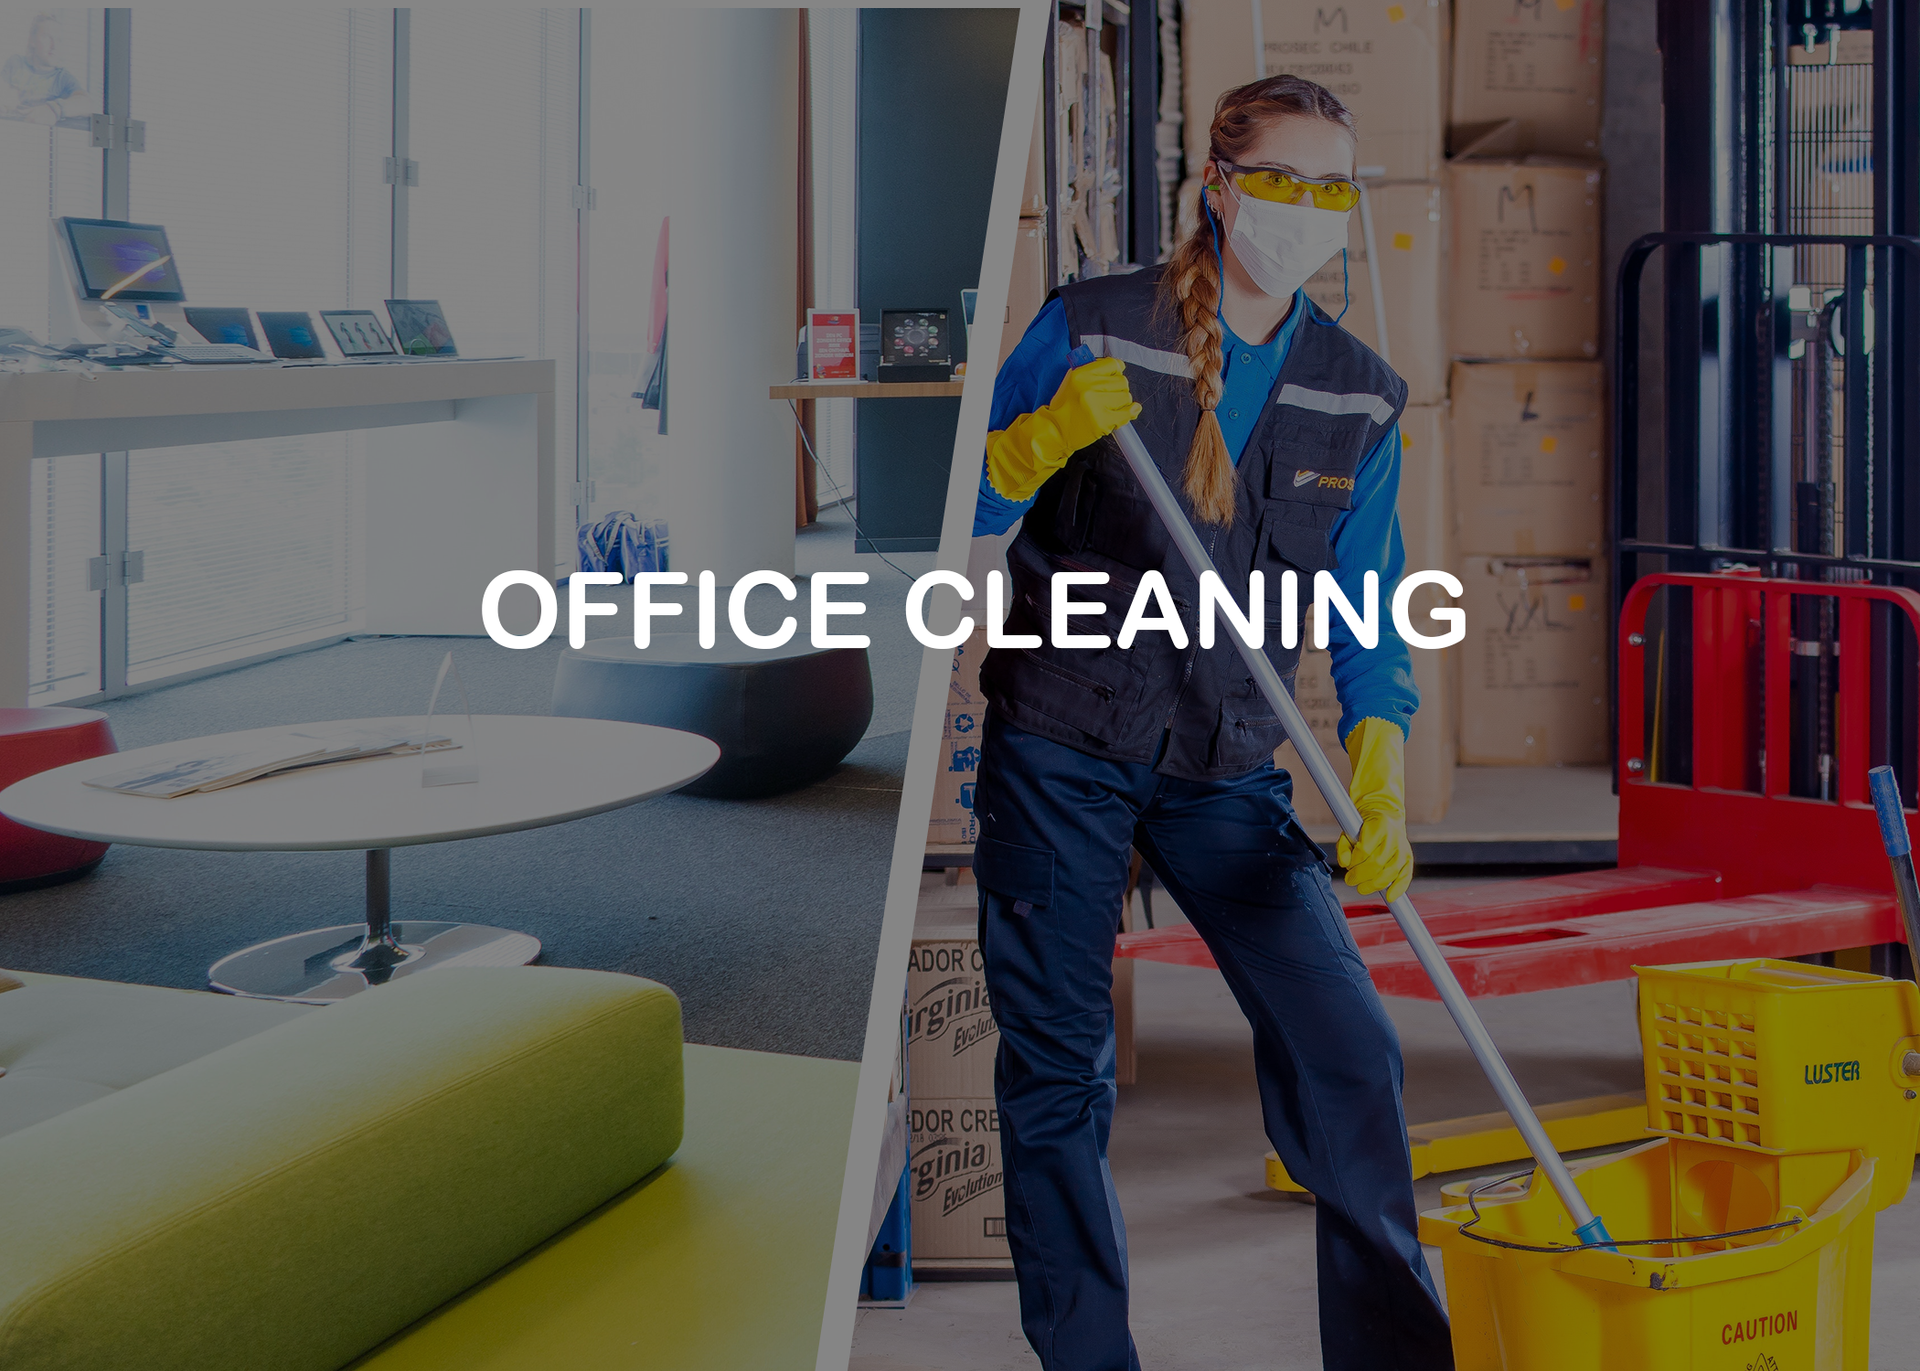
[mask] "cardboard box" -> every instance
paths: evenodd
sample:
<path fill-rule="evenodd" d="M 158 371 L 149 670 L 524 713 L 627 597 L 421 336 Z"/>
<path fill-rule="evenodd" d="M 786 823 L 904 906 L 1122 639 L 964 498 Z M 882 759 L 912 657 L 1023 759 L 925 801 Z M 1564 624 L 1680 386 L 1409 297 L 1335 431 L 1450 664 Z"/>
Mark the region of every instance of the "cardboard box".
<path fill-rule="evenodd" d="M 909 1108 L 910 1132 L 909 1162 L 913 1261 L 917 1264 L 944 1259 L 973 1260 L 996 1258 L 1011 1261 L 1006 1232 L 1003 1175 L 996 1104 L 990 1093 L 986 1097 L 940 1098 L 920 1094 L 917 1080 Z"/>
<path fill-rule="evenodd" d="M 1002 364 L 1018 344 L 1044 303 L 1048 290 L 1046 271 L 1046 223 L 1044 218 L 1023 218 L 1018 223 L 1006 312 L 1001 337 L 999 360 Z"/>
<path fill-rule="evenodd" d="M 1465 159 L 1450 164 L 1449 185 L 1453 219 L 1452 264 L 1448 289 L 1452 353 L 1461 357 L 1590 360 L 1600 356 L 1600 295 L 1601 169 L 1598 163 L 1531 157 L 1512 161 Z"/>
<path fill-rule="evenodd" d="M 1452 439 L 1454 499 L 1460 548 L 1473 553 L 1599 555 L 1604 540 L 1603 497 L 1606 391 L 1603 369 L 1598 362 L 1548 362 L 1544 363 L 1457 363 L 1452 371 Z"/>
<path fill-rule="evenodd" d="M 979 681 L 980 663 L 986 652 L 986 631 L 982 627 L 955 651 L 940 749 L 937 758 L 935 786 L 927 840 L 929 844 L 971 844 L 977 839 L 977 825 L 973 811 L 973 797 L 978 768 L 980 732 L 985 714 L 985 700 Z"/>
<path fill-rule="evenodd" d="M 1453 0 L 1450 142 L 1456 154 L 1493 124 L 1517 120 L 1519 151 L 1589 157 L 1598 157 L 1603 109 L 1604 0 L 1554 0 L 1550 3 L 1517 3 L 1513 0 Z"/>
<path fill-rule="evenodd" d="M 1461 645 L 1459 755 L 1463 765 L 1595 765 L 1608 760 L 1607 593 L 1603 563 L 1596 559 L 1465 556 L 1461 565 L 1467 638 Z"/>
<path fill-rule="evenodd" d="M 1397 511 L 1400 518 L 1407 572 L 1451 569 L 1456 563 L 1452 477 L 1449 459 L 1448 404 L 1408 406 L 1400 418 L 1401 448 L 1401 479 Z"/>
<path fill-rule="evenodd" d="M 1448 354 L 1443 295 L 1449 260 L 1444 245 L 1449 228 L 1441 183 L 1386 184 L 1368 192 L 1387 320 L 1388 361 L 1408 384 L 1410 404 L 1433 405 L 1446 399 Z M 1305 284 L 1308 295 L 1331 315 L 1339 316 L 1346 300 L 1343 328 L 1378 352 L 1377 327 L 1362 217 L 1357 210 L 1350 217 L 1350 240 L 1344 277 L 1341 258 L 1336 255 Z"/>
<path fill-rule="evenodd" d="M 1409 823 L 1433 823 L 1443 818 L 1452 799 L 1455 764 L 1454 736 L 1449 707 L 1450 654 L 1458 649 L 1410 650 L 1413 679 L 1421 695 L 1421 705 L 1414 718 L 1405 751 L 1407 814 Z M 1295 700 L 1344 788 L 1350 781 L 1352 768 L 1337 731 L 1341 710 L 1332 678 L 1330 653 L 1304 648 L 1295 685 Z M 1337 835 L 1338 824 L 1289 741 L 1276 750 L 1275 764 L 1289 772 L 1294 782 L 1294 807 L 1300 820 L 1318 839 Z M 1443 602 L 1436 588 L 1416 598 L 1413 609 L 1416 622 L 1424 622 L 1424 609 Z"/>
<path fill-rule="evenodd" d="M 1256 68 L 1252 3 L 1247 0 L 1187 0 L 1183 6 L 1182 67 L 1185 96 L 1184 139 L 1189 170 L 1196 172 L 1206 157 L 1214 106 L 1221 93 L 1265 75 L 1300 74 L 1326 87 L 1353 111 L 1359 132 L 1358 165 L 1382 168 L 1381 176 L 1398 180 L 1433 181 L 1441 179 L 1444 147 L 1447 10 L 1438 0 L 1367 0 L 1304 4 L 1289 0 L 1264 0 L 1261 15 L 1265 73 Z"/>
<path fill-rule="evenodd" d="M 994 1060 L 999 1040 L 987 992 L 979 943 L 975 937 L 959 936 L 916 937 L 911 944 L 907 986 L 909 1088 L 914 1096 L 961 1097 L 992 1096 L 994 1088 Z"/>

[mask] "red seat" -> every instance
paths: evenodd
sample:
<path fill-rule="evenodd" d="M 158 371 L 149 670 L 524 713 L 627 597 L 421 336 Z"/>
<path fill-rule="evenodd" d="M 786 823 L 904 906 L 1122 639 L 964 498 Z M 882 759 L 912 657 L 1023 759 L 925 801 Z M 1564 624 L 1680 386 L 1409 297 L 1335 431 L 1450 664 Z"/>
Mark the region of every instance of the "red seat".
<path fill-rule="evenodd" d="M 118 751 L 107 716 L 94 711 L 60 707 L 0 708 L 0 791 L 22 779 L 70 763 Z M 106 854 L 108 844 L 59 836 L 22 826 L 0 815 L 0 894 L 76 879 L 92 870 Z"/>

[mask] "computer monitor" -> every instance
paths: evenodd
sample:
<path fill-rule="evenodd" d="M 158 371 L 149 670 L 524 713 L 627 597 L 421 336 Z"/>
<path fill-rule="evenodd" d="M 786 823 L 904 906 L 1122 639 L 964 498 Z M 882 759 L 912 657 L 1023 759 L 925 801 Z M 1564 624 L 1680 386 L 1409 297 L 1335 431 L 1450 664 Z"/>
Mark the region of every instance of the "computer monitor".
<path fill-rule="evenodd" d="M 186 298 L 164 227 L 111 220 L 67 217 L 61 220 L 69 247 L 79 292 L 85 299 L 130 302 L 183 302 Z"/>

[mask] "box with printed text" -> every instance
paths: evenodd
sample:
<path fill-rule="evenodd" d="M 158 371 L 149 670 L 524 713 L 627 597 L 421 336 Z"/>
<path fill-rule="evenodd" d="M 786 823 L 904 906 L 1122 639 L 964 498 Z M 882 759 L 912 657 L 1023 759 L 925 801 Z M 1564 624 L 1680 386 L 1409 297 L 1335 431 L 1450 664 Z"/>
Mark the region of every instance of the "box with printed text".
<path fill-rule="evenodd" d="M 1458 363 L 1453 367 L 1451 448 L 1459 547 L 1471 553 L 1599 555 L 1605 534 L 1603 491 L 1607 389 L 1599 362 L 1528 362 L 1524 363 Z"/>
<path fill-rule="evenodd" d="M 1451 351 L 1457 357 L 1588 360 L 1600 357 L 1602 170 L 1599 163 L 1560 158 L 1529 157 L 1512 160 L 1458 159 L 1450 164 L 1448 181 L 1453 223 L 1448 300 Z"/>
<path fill-rule="evenodd" d="M 993 1097 L 941 1098 L 922 1095 L 917 1088 L 909 1106 L 910 1132 L 909 1174 L 913 1256 L 916 1264 L 948 1260 L 1011 1259 L 1006 1232 L 1004 1189 L 997 1110 Z"/>
<path fill-rule="evenodd" d="M 1508 0 L 1453 0 L 1453 54 L 1451 84 L 1450 140 L 1456 153 L 1501 123 L 1514 121 L 1512 151 L 1598 157 L 1603 116 L 1604 0 L 1553 0 L 1549 3 Z"/>
<path fill-rule="evenodd" d="M 991 1096 L 994 1088 L 994 1061 L 999 1039 L 987 992 L 980 945 L 969 929 L 942 930 L 945 936 L 916 937 L 911 944 L 907 982 L 908 1056 L 912 1092 L 917 1096 Z"/>
<path fill-rule="evenodd" d="M 1608 754 L 1607 589 L 1603 564 L 1595 558 L 1492 557 L 1468 555 L 1460 562 L 1467 637 L 1460 650 L 1460 762 L 1478 765 L 1592 765 L 1605 763 Z"/>

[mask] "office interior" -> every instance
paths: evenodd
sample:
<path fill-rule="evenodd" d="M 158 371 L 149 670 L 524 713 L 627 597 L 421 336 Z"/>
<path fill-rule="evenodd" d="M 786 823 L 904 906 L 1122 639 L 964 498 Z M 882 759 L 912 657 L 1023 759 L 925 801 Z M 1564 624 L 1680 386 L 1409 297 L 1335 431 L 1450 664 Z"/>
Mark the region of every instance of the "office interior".
<path fill-rule="evenodd" d="M 148 1292 L 114 1319 L 92 1318 L 102 1286 L 34 1305 L 57 1260 L 0 1273 L 0 1334 L 27 1364 L 813 1366 L 921 652 L 903 628 L 909 577 L 932 566 L 959 402 L 955 383 L 930 398 L 774 398 L 798 379 L 807 309 L 946 311 L 965 364 L 962 291 L 977 284 L 1016 10 L 292 9 L 245 15 L 72 7 L 0 18 L 0 327 L 27 335 L 0 365 L 0 741 L 85 735 L 83 756 L 324 720 L 433 717 L 478 758 L 479 787 L 533 783 L 486 760 L 498 716 L 591 725 L 555 706 L 566 636 L 517 652 L 483 637 L 482 591 L 504 569 L 565 579 L 613 549 L 616 569 L 712 571 L 725 588 L 750 571 L 869 573 L 855 689 L 757 742 L 775 762 L 831 723 L 840 741 L 782 793 L 669 791 L 548 826 L 369 852 L 107 844 L 78 867 L 29 871 L 0 892 L 0 1106 L 39 1090 L 0 1137 L 9 1189 L 36 1192 L 29 1247 L 91 1223 L 155 1234 L 162 1267 L 118 1276 Z M 453 966 L 328 1002 L 204 994 L 223 957 L 303 931 L 374 925 L 376 905 L 406 927 L 492 927 L 538 941 L 537 966 Z M 86 1125 L 90 1107 L 133 1109 L 114 1129 L 140 1131 L 139 1108 L 196 1110 L 234 1175 L 261 1167 L 306 1179 L 250 1216 L 229 1182 L 160 1145 L 139 1197 L 102 1219 L 61 1159 L 104 1141 Z M 92 281 L 66 220 L 142 226 L 130 287 Z M 273 1082 L 371 1049 L 381 1089 L 313 1075 L 314 1098 L 355 1097 L 332 1118 L 299 1115 Z M 489 1112 L 515 1096 L 501 1065 L 551 1046 L 553 1069 L 511 1126 Z M 381 1173 L 344 1212 L 324 1199 L 339 1164 Z M 210 1204 L 261 1239 L 239 1247 L 181 1218 Z M 453 1204 L 410 1205 L 408 1192 L 444 1163 Z M 385 1136 L 371 1152 L 299 1150 L 311 1138 Z M 309 1286 L 352 1292 L 350 1316 L 320 1313 Z M 226 342 L 271 355 L 256 362 L 187 354 Z M 300 1155 L 222 1152 L 266 1134 Z M 648 723 L 645 687 L 606 720 Z M 305 1059 L 280 1030 L 338 1040 Z M 626 614 L 592 622 L 595 638 L 631 635 Z M 337 771 L 419 765 L 385 756 Z"/>

